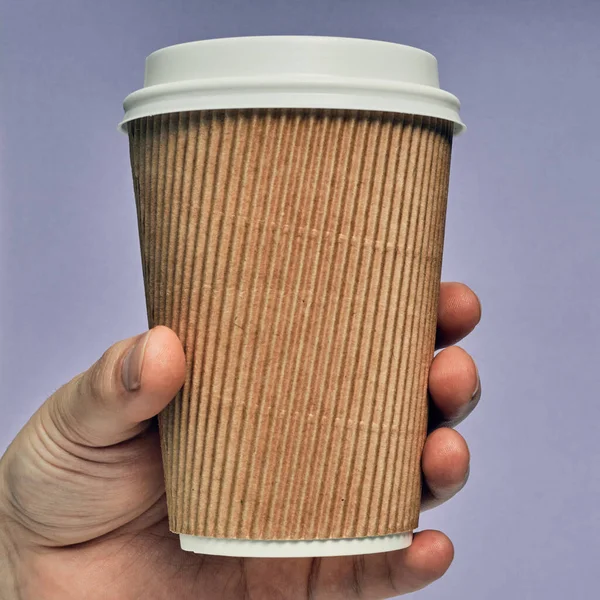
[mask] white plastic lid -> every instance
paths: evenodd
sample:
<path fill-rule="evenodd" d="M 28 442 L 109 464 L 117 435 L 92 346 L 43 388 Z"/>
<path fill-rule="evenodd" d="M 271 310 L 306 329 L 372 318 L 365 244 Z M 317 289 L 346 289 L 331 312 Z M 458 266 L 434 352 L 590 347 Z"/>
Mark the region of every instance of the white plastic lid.
<path fill-rule="evenodd" d="M 430 53 L 408 46 L 387 42 L 350 38 L 302 36 L 265 36 L 215 39 L 176 45 L 156 51 L 147 58 L 144 88 L 131 94 L 124 101 L 125 117 L 119 128 L 127 132 L 126 124 L 132 120 L 153 115 L 196 110 L 258 108 L 308 108 L 386 111 L 435 117 L 455 122 L 455 135 L 465 129 L 459 115 L 460 104 L 457 97 L 439 88 L 437 60 Z"/>

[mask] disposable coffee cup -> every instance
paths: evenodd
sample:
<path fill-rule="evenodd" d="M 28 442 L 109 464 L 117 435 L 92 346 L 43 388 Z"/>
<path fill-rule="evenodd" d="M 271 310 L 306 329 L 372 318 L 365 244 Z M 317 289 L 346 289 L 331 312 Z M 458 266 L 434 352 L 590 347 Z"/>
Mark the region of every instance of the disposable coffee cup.
<path fill-rule="evenodd" d="M 170 530 L 179 535 L 182 549 L 207 554 L 252 557 L 355 555 L 407 548 L 418 524 L 421 484 L 420 460 L 427 426 L 427 376 L 433 358 L 452 140 L 463 128 L 457 98 L 439 88 L 436 58 L 427 52 L 398 44 L 360 39 L 276 36 L 209 40 L 164 48 L 147 57 L 145 87 L 126 98 L 122 128 L 129 136 L 149 325 L 167 325 L 179 335 L 186 353 L 187 373 L 183 389 L 159 417 Z"/>

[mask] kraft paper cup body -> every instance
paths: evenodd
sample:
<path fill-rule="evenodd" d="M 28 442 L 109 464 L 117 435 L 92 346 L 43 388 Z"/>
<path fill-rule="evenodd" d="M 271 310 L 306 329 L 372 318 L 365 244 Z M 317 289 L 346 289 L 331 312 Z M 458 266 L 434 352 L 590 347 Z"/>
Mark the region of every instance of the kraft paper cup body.
<path fill-rule="evenodd" d="M 198 108 L 138 116 L 124 122 L 129 135 L 149 324 L 172 327 L 183 342 L 188 366 L 183 389 L 159 417 L 170 529 L 179 534 L 185 551 L 235 556 L 330 556 L 388 551 L 408 546 L 418 522 L 420 498 L 420 457 L 426 433 L 428 368 L 433 356 L 452 138 L 461 125 L 452 119 L 391 110 L 318 106 Z"/>

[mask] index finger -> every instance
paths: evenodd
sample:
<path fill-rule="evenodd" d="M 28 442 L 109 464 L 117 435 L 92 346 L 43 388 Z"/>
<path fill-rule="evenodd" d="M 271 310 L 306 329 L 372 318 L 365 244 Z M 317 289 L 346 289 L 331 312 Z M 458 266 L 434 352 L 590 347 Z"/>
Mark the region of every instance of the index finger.
<path fill-rule="evenodd" d="M 456 343 L 468 335 L 477 325 L 481 318 L 481 304 L 476 294 L 467 285 L 457 282 L 441 283 L 440 292 L 436 338 L 436 349 L 447 347 Z"/>

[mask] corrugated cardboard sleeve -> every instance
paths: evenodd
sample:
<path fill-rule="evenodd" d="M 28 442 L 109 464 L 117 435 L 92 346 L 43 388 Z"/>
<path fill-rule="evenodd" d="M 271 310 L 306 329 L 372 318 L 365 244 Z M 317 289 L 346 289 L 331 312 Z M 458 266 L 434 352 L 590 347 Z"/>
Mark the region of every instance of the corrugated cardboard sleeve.
<path fill-rule="evenodd" d="M 433 356 L 453 125 L 446 121 L 389 113 L 279 109 L 192 112 L 143 118 L 129 127 L 149 325 L 165 324 L 179 335 L 187 356 L 187 377 L 182 391 L 159 417 L 170 523 L 173 532 L 204 536 L 251 539 L 309 539 L 375 536 L 414 530 L 418 523 L 421 484 L 420 459 L 426 433 L 428 369 Z"/>

